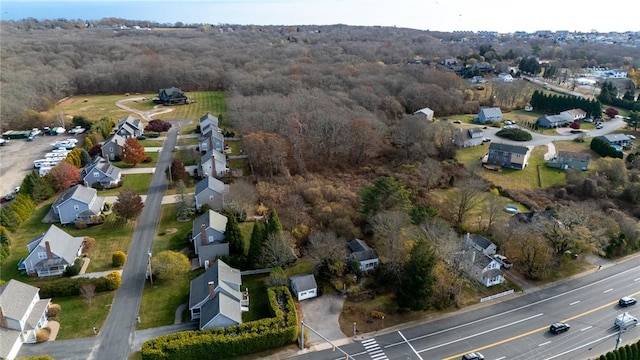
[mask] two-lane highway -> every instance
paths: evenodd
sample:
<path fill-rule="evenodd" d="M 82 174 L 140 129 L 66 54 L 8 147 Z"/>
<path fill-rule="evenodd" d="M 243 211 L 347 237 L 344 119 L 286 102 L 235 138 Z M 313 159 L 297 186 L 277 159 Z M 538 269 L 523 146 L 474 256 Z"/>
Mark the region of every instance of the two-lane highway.
<path fill-rule="evenodd" d="M 635 296 L 640 295 L 640 268 L 637 261 L 631 260 L 527 294 L 488 306 L 483 306 L 471 311 L 464 311 L 416 326 L 346 345 L 341 348 L 354 359 L 460 359 L 464 353 L 479 351 L 489 360 L 526 360 L 579 359 L 594 358 L 615 348 L 619 335 L 622 345 L 640 339 L 640 327 L 620 333 L 613 326 L 615 317 L 625 311 L 640 318 L 640 304 L 623 309 L 617 304 L 620 297 L 630 295 Z M 329 350 L 296 356 L 295 359 L 338 359 L 340 355 Z M 569 331 L 556 335 L 549 332 L 549 326 L 556 321 L 563 321 L 572 325 Z M 380 349 L 373 355 L 368 347 L 373 345 Z"/>

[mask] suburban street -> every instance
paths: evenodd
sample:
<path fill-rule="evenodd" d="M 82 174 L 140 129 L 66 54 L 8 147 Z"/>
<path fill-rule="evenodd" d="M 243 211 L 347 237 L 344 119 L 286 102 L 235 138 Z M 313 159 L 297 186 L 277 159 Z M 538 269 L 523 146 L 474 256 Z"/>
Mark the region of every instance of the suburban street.
<path fill-rule="evenodd" d="M 557 284 L 486 306 L 478 305 L 475 309 L 449 314 L 419 325 L 393 331 L 373 337 L 365 335 L 340 347 L 354 359 L 460 359 L 466 352 L 479 351 L 489 360 L 509 359 L 515 360 L 589 359 L 614 349 L 619 334 L 612 324 L 618 314 L 627 311 L 634 315 L 640 315 L 640 307 L 622 308 L 616 303 L 621 296 L 640 294 L 640 266 L 633 260 L 615 264 Z M 293 359 L 334 359 L 345 358 L 340 353 L 328 350 L 295 355 Z M 640 337 L 640 328 L 634 328 L 620 334 L 621 345 L 637 341 Z M 566 321 L 572 326 L 569 331 L 556 335 L 549 332 L 549 325 L 557 321 Z"/>

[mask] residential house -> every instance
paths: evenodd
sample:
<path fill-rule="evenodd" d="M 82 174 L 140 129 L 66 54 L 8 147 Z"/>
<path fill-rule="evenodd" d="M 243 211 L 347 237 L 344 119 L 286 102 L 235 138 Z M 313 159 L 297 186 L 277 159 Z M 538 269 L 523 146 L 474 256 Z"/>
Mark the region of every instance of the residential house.
<path fill-rule="evenodd" d="M 249 301 L 248 290 L 241 292 L 241 272 L 218 259 L 209 267 L 207 266 L 205 272 L 190 282 L 189 307 L 192 320 L 199 320 L 199 330 L 232 326 L 242 324 L 242 311 L 249 311 Z"/>
<path fill-rule="evenodd" d="M 362 240 L 356 238 L 348 243 L 348 249 L 349 253 L 348 258 L 349 261 L 358 261 L 359 266 L 361 271 L 367 272 L 375 269 L 379 264 L 379 259 L 376 251 L 370 247 Z"/>
<path fill-rule="evenodd" d="M 516 169 L 523 169 L 526 167 L 528 159 L 530 155 L 529 149 L 527 147 L 497 143 L 493 143 L 489 146 L 489 150 L 486 163 L 490 165 L 496 165 L 502 167 Z"/>
<path fill-rule="evenodd" d="M 86 187 L 96 187 L 96 184 L 102 188 L 116 187 L 121 180 L 121 173 L 120 169 L 112 164 L 101 156 L 96 156 L 92 161 L 92 162 L 84 167 L 81 172 L 81 177 Z"/>
<path fill-rule="evenodd" d="M 51 299 L 40 299 L 39 292 L 39 288 L 21 282 L 13 279 L 11 279 L 0 287 L 0 359 L 12 360 L 16 358 L 23 343 L 36 343 L 36 333 L 47 325 L 47 312 L 51 303 Z"/>
<path fill-rule="evenodd" d="M 484 133 L 482 129 L 478 127 L 468 128 L 469 129 L 460 128 L 456 129 L 454 136 L 454 142 L 457 146 L 462 147 L 469 147 L 474 146 L 481 145 L 483 141 Z"/>
<path fill-rule="evenodd" d="M 497 285 L 503 283 L 505 280 L 501 268 L 502 264 L 497 260 L 472 247 L 469 251 L 464 254 L 468 256 L 467 262 L 468 261 L 467 267 L 469 276 L 475 279 L 481 283 L 486 287 Z"/>
<path fill-rule="evenodd" d="M 105 200 L 103 197 L 98 197 L 96 189 L 87 187 L 83 185 L 76 185 L 64 191 L 52 205 L 53 214 L 62 225 L 75 223 L 78 220 L 83 220 L 91 222 L 92 217 L 100 215 L 103 209 Z"/>
<path fill-rule="evenodd" d="M 512 219 L 520 223 L 528 224 L 533 223 L 539 220 L 546 220 L 557 221 L 555 212 L 551 210 L 546 210 L 542 211 L 538 211 L 524 212 L 518 213 L 512 216 Z"/>
<path fill-rule="evenodd" d="M 206 204 L 212 209 L 217 211 L 222 210 L 225 204 L 225 198 L 229 192 L 229 186 L 221 181 L 211 176 L 206 176 L 195 185 L 195 191 L 194 196 L 196 209 L 199 210 Z"/>
<path fill-rule="evenodd" d="M 111 161 L 121 159 L 123 152 L 126 139 L 118 134 L 114 134 L 108 139 L 103 143 L 101 149 L 102 157 Z"/>
<path fill-rule="evenodd" d="M 84 237 L 73 237 L 64 231 L 52 224 L 47 231 L 27 244 L 28 254 L 19 264 L 19 270 L 24 270 L 28 275 L 40 277 L 62 275 L 68 266 L 72 266 L 77 258 L 81 255 L 83 248 Z"/>
<path fill-rule="evenodd" d="M 484 124 L 502 121 L 502 113 L 500 107 L 493 107 L 489 108 L 481 108 L 475 120 L 479 123 Z"/>
<path fill-rule="evenodd" d="M 297 299 L 299 301 L 316 297 L 318 296 L 317 285 L 315 278 L 312 274 L 304 274 L 290 277 L 290 287 L 294 295 Z"/>
<path fill-rule="evenodd" d="M 618 147 L 623 148 L 628 146 L 631 145 L 632 141 L 627 135 L 623 134 L 606 134 L 608 135 L 603 135 L 595 137 L 602 140 L 608 144 L 613 147 Z"/>
<path fill-rule="evenodd" d="M 142 123 L 139 119 L 129 116 L 119 121 L 117 125 L 116 134 L 121 136 L 125 138 L 132 137 L 138 137 L 142 135 L 144 128 Z"/>
<path fill-rule="evenodd" d="M 201 156 L 201 160 L 199 169 L 200 171 L 200 176 L 210 176 L 219 177 L 224 175 L 228 171 L 226 157 L 223 153 L 213 149 L 209 149 L 206 153 Z"/>
<path fill-rule="evenodd" d="M 174 87 L 163 89 L 159 89 L 158 98 L 154 102 L 166 105 L 172 105 L 185 104 L 188 102 L 188 98 L 185 94 L 181 89 Z"/>
<path fill-rule="evenodd" d="M 224 135 L 218 131 L 217 127 L 214 128 L 210 126 L 206 126 L 206 132 L 203 132 L 201 136 L 198 141 L 199 147 L 201 154 L 206 154 L 211 148 L 221 153 L 225 152 L 224 151 Z"/>
<path fill-rule="evenodd" d="M 229 255 L 229 244 L 225 240 L 225 233 L 227 221 L 227 217 L 213 210 L 209 210 L 196 218 L 193 223 L 191 240 L 194 246 L 195 252 L 198 256 L 199 265 L 204 266 L 207 261 L 213 261 L 216 257 Z"/>
<path fill-rule="evenodd" d="M 477 250 L 488 256 L 496 254 L 497 246 L 483 236 L 479 234 L 474 234 L 466 233 L 464 238 L 465 242 L 468 247 L 472 247 Z"/>
<path fill-rule="evenodd" d="M 419 110 L 418 110 L 413 113 L 415 115 L 423 115 L 425 116 L 427 121 L 433 121 L 434 117 L 434 111 L 428 108 L 423 108 Z"/>
<path fill-rule="evenodd" d="M 513 82 L 513 78 L 511 74 L 505 73 L 500 73 L 498 76 L 498 78 L 504 82 Z"/>
<path fill-rule="evenodd" d="M 554 128 L 567 126 L 574 121 L 572 115 L 568 113 L 553 115 L 546 115 L 541 117 L 536 120 L 536 124 L 540 127 L 547 128 Z"/>
<path fill-rule="evenodd" d="M 205 134 L 203 129 L 204 129 L 208 127 L 212 127 L 213 128 L 218 129 L 219 125 L 219 121 L 217 117 L 214 116 L 207 112 L 207 113 L 199 119 L 200 123 L 201 133 Z"/>
<path fill-rule="evenodd" d="M 586 118 L 586 111 L 585 111 L 581 109 L 572 109 L 564 111 L 559 114 L 567 116 L 570 120 L 572 122 L 576 120 L 581 120 L 585 118 Z"/>
<path fill-rule="evenodd" d="M 568 169 L 587 170 L 590 162 L 591 156 L 589 153 L 564 151 L 559 151 L 554 157 L 547 162 L 547 166 L 553 168 L 557 168 L 565 170 Z"/>

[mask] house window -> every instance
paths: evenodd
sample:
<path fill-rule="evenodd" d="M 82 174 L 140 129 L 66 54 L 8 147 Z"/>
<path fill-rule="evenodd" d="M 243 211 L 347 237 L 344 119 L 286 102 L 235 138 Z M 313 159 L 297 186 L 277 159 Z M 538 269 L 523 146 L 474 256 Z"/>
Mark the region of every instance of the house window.
<path fill-rule="evenodd" d="M 214 241 L 214 237 L 211 235 L 209 236 L 208 237 L 208 242 L 210 243 Z"/>
<path fill-rule="evenodd" d="M 98 171 L 94 171 L 93 174 L 94 177 L 97 178 L 100 176 Z"/>
<path fill-rule="evenodd" d="M 46 252 L 38 252 L 38 258 L 41 259 L 46 259 L 47 257 L 47 256 Z"/>
<path fill-rule="evenodd" d="M 209 198 L 209 200 L 213 200 L 214 196 L 212 195 L 210 195 Z"/>
<path fill-rule="evenodd" d="M 74 209 L 75 211 L 79 211 L 80 207 L 79 209 L 79 205 L 74 205 Z"/>
<path fill-rule="evenodd" d="M 114 151 L 113 147 L 109 147 L 109 152 L 111 153 L 115 152 Z"/>

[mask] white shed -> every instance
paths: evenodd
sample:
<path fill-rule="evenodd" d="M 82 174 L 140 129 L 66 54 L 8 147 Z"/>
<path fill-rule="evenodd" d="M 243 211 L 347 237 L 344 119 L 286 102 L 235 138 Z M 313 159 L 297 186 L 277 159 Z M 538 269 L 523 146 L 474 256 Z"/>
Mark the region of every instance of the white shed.
<path fill-rule="evenodd" d="M 302 275 L 297 275 L 290 278 L 291 289 L 293 293 L 296 297 L 298 301 L 312 298 L 317 297 L 317 284 L 315 279 L 312 274 L 306 274 Z"/>

